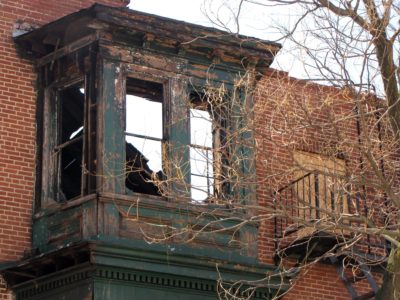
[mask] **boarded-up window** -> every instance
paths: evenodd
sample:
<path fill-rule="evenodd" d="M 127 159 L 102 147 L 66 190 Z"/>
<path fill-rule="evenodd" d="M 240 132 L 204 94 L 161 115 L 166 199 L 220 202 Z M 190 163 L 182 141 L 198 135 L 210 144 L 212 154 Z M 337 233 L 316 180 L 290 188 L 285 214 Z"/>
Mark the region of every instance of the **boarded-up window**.
<path fill-rule="evenodd" d="M 303 219 L 311 220 L 316 219 L 328 219 L 333 217 L 337 217 L 341 214 L 346 214 L 349 212 L 348 201 L 348 187 L 346 183 L 345 176 L 346 167 L 344 160 L 306 152 L 298 151 L 294 153 L 295 166 L 296 164 L 295 176 L 296 180 L 293 186 L 297 202 L 298 216 Z"/>

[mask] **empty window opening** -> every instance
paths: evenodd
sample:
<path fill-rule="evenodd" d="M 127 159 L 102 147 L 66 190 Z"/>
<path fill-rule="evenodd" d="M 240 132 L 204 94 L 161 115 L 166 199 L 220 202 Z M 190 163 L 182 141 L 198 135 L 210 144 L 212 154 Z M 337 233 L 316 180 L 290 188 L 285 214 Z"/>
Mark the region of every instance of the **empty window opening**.
<path fill-rule="evenodd" d="M 213 124 L 211 114 L 208 108 L 208 104 L 205 102 L 198 101 L 199 96 L 196 97 L 191 95 L 193 106 L 190 110 L 190 141 L 191 145 L 190 149 L 191 191 L 191 197 L 194 202 L 202 202 L 214 195 L 214 179 L 213 136 Z"/>
<path fill-rule="evenodd" d="M 156 195 L 161 195 L 158 186 L 160 181 L 163 177 L 163 167 L 162 156 L 163 148 L 163 88 L 162 84 L 140 80 L 139 79 L 127 78 L 126 113 L 125 141 L 126 143 L 126 179 L 125 184 L 128 189 L 134 192 Z"/>
<path fill-rule="evenodd" d="M 81 195 L 82 181 L 83 136 L 84 126 L 84 106 L 85 98 L 84 91 L 81 85 L 79 84 L 67 88 L 59 92 L 58 117 L 59 126 L 58 141 L 55 151 L 58 157 L 58 194 L 58 200 L 63 201 L 72 199 Z"/>

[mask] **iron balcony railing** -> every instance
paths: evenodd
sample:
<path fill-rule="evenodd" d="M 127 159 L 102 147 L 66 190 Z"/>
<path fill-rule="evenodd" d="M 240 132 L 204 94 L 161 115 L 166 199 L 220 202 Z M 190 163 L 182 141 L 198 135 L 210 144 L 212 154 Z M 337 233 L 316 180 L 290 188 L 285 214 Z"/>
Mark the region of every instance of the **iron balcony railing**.
<path fill-rule="evenodd" d="M 342 230 L 338 232 L 337 228 L 344 228 L 342 225 L 352 226 L 357 224 L 359 227 L 362 218 L 357 218 L 357 216 L 368 217 L 368 205 L 366 205 L 365 192 L 365 187 L 358 188 L 353 184 L 348 183 L 345 177 L 332 175 L 318 171 L 314 171 L 305 174 L 281 188 L 274 195 L 274 203 L 276 211 L 274 235 L 275 233 L 276 248 L 279 248 L 279 241 L 297 232 L 301 229 L 306 228 L 318 230 L 325 228 L 334 235 L 339 234 L 343 236 L 352 234 L 350 230 Z M 383 249 L 385 243 L 379 240 L 373 241 L 367 234 L 362 242 L 370 253 L 372 247 Z"/>

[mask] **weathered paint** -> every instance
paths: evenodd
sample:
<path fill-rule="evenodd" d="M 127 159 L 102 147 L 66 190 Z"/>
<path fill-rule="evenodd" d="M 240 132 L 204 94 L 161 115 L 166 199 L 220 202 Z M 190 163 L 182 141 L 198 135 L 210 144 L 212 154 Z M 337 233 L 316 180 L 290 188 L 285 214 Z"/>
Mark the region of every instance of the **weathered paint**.
<path fill-rule="evenodd" d="M 60 48 L 62 49 L 57 49 L 53 52 L 37 60 L 37 66 L 40 67 L 48 64 L 60 58 L 70 54 L 82 48 L 91 44 L 98 39 L 97 35 L 96 34 L 92 34 L 72 42 L 64 47 Z"/>
<path fill-rule="evenodd" d="M 183 198 L 184 202 L 190 199 L 190 191 L 187 184 L 190 180 L 189 151 L 190 138 L 188 130 L 187 115 L 188 117 L 187 81 L 177 78 L 171 78 L 168 85 L 169 109 L 169 121 L 168 125 L 169 131 L 168 152 L 169 158 L 168 175 L 172 180 L 172 182 L 170 190 L 172 198 L 176 198 L 178 201 Z"/>
<path fill-rule="evenodd" d="M 125 162 L 124 153 L 124 143 L 123 112 L 124 98 L 122 97 L 124 88 L 122 80 L 121 67 L 116 63 L 104 61 L 102 69 L 98 100 L 99 111 L 98 116 L 98 125 L 97 129 L 99 141 L 98 139 L 99 154 L 101 153 L 98 158 L 99 164 L 98 170 L 101 175 L 98 179 L 98 186 L 103 192 L 120 193 L 124 192 L 125 171 L 124 166 Z"/>
<path fill-rule="evenodd" d="M 47 205 L 56 199 L 54 192 L 54 181 L 53 177 L 55 176 L 54 171 L 55 167 L 54 162 L 54 157 L 53 150 L 55 146 L 56 140 L 55 138 L 49 138 L 51 135 L 52 137 L 56 136 L 56 121 L 49 116 L 55 116 L 56 106 L 56 94 L 54 90 L 55 89 L 47 88 L 44 93 L 43 126 L 43 131 L 44 139 L 42 148 L 43 150 L 42 171 L 41 173 L 42 177 L 41 206 L 45 206 Z"/>

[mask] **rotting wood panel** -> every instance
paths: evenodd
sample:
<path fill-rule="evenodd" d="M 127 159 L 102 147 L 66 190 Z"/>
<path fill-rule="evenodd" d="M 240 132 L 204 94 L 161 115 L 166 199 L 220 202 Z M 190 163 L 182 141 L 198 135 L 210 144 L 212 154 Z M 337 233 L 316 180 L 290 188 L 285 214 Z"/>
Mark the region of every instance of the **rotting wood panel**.
<path fill-rule="evenodd" d="M 150 241 L 170 241 L 171 236 L 172 232 L 172 225 L 170 219 L 163 219 L 156 216 L 149 217 L 136 215 L 121 216 L 119 231 L 119 235 L 121 238 L 138 239 L 144 239 Z"/>
<path fill-rule="evenodd" d="M 232 158 L 231 160 L 234 165 L 233 168 L 237 171 L 234 179 L 233 180 L 235 183 L 233 193 L 234 197 L 244 204 L 249 204 L 254 203 L 255 189 L 254 183 L 257 182 L 254 176 L 255 172 L 254 153 L 254 139 L 251 131 L 252 129 L 248 118 L 251 117 L 252 111 L 252 96 L 250 95 L 245 96 L 245 89 L 249 87 L 242 87 L 238 86 L 233 90 L 231 108 L 232 111 L 229 117 L 229 129 L 236 137 L 236 142 L 232 145 L 230 145 Z"/>
<path fill-rule="evenodd" d="M 222 248 L 230 249 L 237 248 L 246 253 L 255 246 L 255 234 L 251 238 L 249 234 L 252 226 L 244 226 L 249 233 L 245 236 L 242 236 L 243 232 L 234 230 L 228 228 L 233 228 L 238 221 L 228 220 L 233 214 L 225 212 L 220 214 L 221 221 L 211 226 L 210 222 L 215 220 L 218 208 L 211 214 L 207 214 L 208 208 L 204 207 L 200 208 L 195 205 L 187 206 L 181 206 L 177 204 L 171 204 L 167 209 L 162 199 L 157 200 L 152 204 L 148 201 L 146 196 L 141 196 L 142 200 L 132 204 L 132 197 L 128 197 L 124 201 L 122 197 L 114 196 L 111 201 L 111 198 L 105 198 L 101 201 L 111 202 L 118 208 L 120 229 L 124 229 L 122 224 L 137 221 L 147 223 L 146 226 L 160 229 L 163 224 L 167 233 L 178 232 L 182 228 L 192 228 L 193 233 L 204 230 L 204 233 L 199 233 L 193 241 L 193 245 L 202 244 L 202 247 L 211 247 L 218 246 Z M 187 242 L 187 239 L 192 237 L 182 235 L 172 240 L 166 237 L 165 242 Z M 214 231 L 218 231 L 218 233 L 209 234 Z M 129 231 L 130 226 L 124 228 Z M 189 236 L 191 231 L 188 231 Z"/>
<path fill-rule="evenodd" d="M 93 201 L 98 196 L 95 194 L 90 194 L 75 200 L 61 203 L 54 202 L 50 205 L 42 209 L 38 212 L 33 215 L 33 220 L 36 220 L 41 218 L 45 216 L 49 216 L 54 214 L 60 211 L 64 211 L 69 209 L 72 207 L 76 207 L 82 205 L 83 205 L 87 202 Z"/>
<path fill-rule="evenodd" d="M 106 43 L 103 40 L 100 44 L 100 51 L 103 57 L 115 60 L 126 62 L 133 65 L 150 68 L 157 70 L 166 75 L 173 77 L 179 74 L 192 78 L 200 79 L 204 81 L 215 82 L 233 83 L 237 74 L 241 72 L 244 74 L 245 70 L 241 64 L 237 64 L 228 67 L 227 65 L 221 63 L 217 64 L 206 58 L 196 60 L 191 56 L 176 57 L 176 55 L 160 54 L 155 51 L 145 50 L 136 47 L 118 46 Z"/>
<path fill-rule="evenodd" d="M 56 245 L 60 243 L 65 243 L 65 241 L 69 241 L 78 240 L 82 239 L 82 230 L 83 226 L 82 217 L 82 212 L 80 208 L 79 209 L 70 211 L 63 212 L 62 214 L 56 214 L 51 218 L 48 219 L 47 224 L 47 229 L 49 232 L 48 239 L 47 243 L 51 244 Z"/>
<path fill-rule="evenodd" d="M 98 152 L 97 145 L 97 127 L 98 119 L 97 82 L 97 46 L 92 44 L 89 48 L 89 54 L 85 60 L 85 73 L 87 74 L 85 80 L 85 100 L 84 129 L 84 138 L 87 142 L 84 145 L 83 158 L 84 166 L 84 172 L 82 175 L 82 195 L 87 195 L 96 191 L 97 190 L 96 183 L 96 176 L 97 172 L 96 168 L 97 156 Z M 85 177 L 85 171 L 87 175 Z"/>
<path fill-rule="evenodd" d="M 90 195 L 79 201 L 73 201 L 62 204 L 55 205 L 52 209 L 48 208 L 46 212 L 42 212 L 35 215 L 33 232 L 34 236 L 34 251 L 45 252 L 57 248 L 64 247 L 72 242 L 90 241 L 92 239 L 110 241 L 114 243 L 133 247 L 137 241 L 143 240 L 146 235 L 149 241 L 152 237 L 161 244 L 171 244 L 179 245 L 188 244 L 190 254 L 196 249 L 207 251 L 209 258 L 217 258 L 230 257 L 235 253 L 240 253 L 244 258 L 257 257 L 254 252 L 256 235 L 254 234 L 255 226 L 248 224 L 239 226 L 244 230 L 235 230 L 235 225 L 239 224 L 241 219 L 239 214 L 234 210 L 230 211 L 225 208 L 214 207 L 211 213 L 208 207 L 181 202 L 167 202 L 162 197 L 137 194 L 131 196 L 105 193 L 99 195 Z M 211 225 L 217 218 L 221 221 Z M 221 252 L 213 252 L 217 248 Z M 182 234 L 176 235 L 182 229 Z"/>
<path fill-rule="evenodd" d="M 228 53 L 234 54 L 243 53 L 250 55 L 255 55 L 271 59 L 273 54 L 280 48 L 280 45 L 275 43 L 262 41 L 254 38 L 233 35 L 223 31 L 169 19 L 150 15 L 138 12 L 130 13 L 129 11 L 117 10 L 107 10 L 98 5 L 97 10 L 97 18 L 113 26 L 127 28 L 133 28 L 138 31 L 145 33 L 149 33 L 160 38 L 175 40 L 181 43 L 194 44 L 203 47 L 211 49 L 215 48 L 216 41 L 219 47 Z"/>
<path fill-rule="evenodd" d="M 122 77 L 122 70 L 119 64 L 103 61 L 102 66 L 100 92 L 98 100 L 99 106 L 99 114 L 97 131 L 98 133 L 98 153 L 101 153 L 97 159 L 99 163 L 98 168 L 98 182 L 97 186 L 100 190 L 119 194 L 123 194 L 125 189 L 125 156 L 124 149 L 125 145 L 124 141 L 123 122 L 123 101 L 122 96 L 124 93 L 124 81 Z M 99 223 L 103 227 L 100 229 L 104 234 L 112 236 L 117 235 L 118 225 L 118 211 L 114 204 L 108 203 L 104 203 L 99 210 L 101 213 Z"/>
<path fill-rule="evenodd" d="M 124 193 L 124 189 L 125 171 L 124 166 L 125 162 L 123 148 L 124 150 L 124 135 L 123 128 L 124 120 L 123 110 L 124 101 L 123 97 L 124 91 L 124 81 L 122 77 L 121 65 L 113 62 L 104 61 L 102 65 L 100 92 L 98 98 L 98 103 L 99 113 L 97 130 L 98 136 L 98 153 L 102 153 L 98 158 L 99 163 L 98 167 L 99 173 L 97 186 L 103 191 L 118 193 Z"/>
<path fill-rule="evenodd" d="M 207 213 L 210 209 L 206 207 L 200 207 L 193 204 L 189 205 L 182 203 L 167 203 L 163 201 L 162 197 L 152 197 L 153 199 L 145 195 L 137 194 L 135 196 L 105 195 L 100 198 L 100 202 L 111 202 L 115 204 L 119 211 L 120 225 L 120 237 L 125 237 L 137 239 L 146 236 L 147 240 L 155 239 L 152 242 L 164 243 L 187 244 L 197 248 L 207 248 L 212 249 L 217 247 L 221 250 L 234 250 L 239 252 L 246 256 L 256 257 L 257 253 L 253 251 L 256 247 L 256 235 L 252 225 L 247 225 L 241 226 L 244 230 L 238 230 L 234 229 L 240 220 L 240 214 L 236 220 L 230 218 L 238 213 L 233 211 L 229 212 L 215 208 L 211 213 Z M 220 219 L 220 222 L 215 222 L 216 219 Z M 211 222 L 216 223 L 211 226 Z"/>
<path fill-rule="evenodd" d="M 42 170 L 42 179 L 41 206 L 45 206 L 49 204 L 56 199 L 55 195 L 54 184 L 54 166 L 53 159 L 52 150 L 55 146 L 55 138 L 49 138 L 55 136 L 55 120 L 49 117 L 55 110 L 56 105 L 54 100 L 55 94 L 54 90 L 50 89 L 46 89 L 44 93 L 44 100 L 43 115 L 45 116 L 43 120 L 43 136 L 44 136 L 42 149 L 43 151 Z"/>
<path fill-rule="evenodd" d="M 55 56 L 48 56 L 42 59 L 41 64 L 44 64 L 63 55 L 71 52 L 98 39 L 107 39 L 115 45 L 120 43 L 145 49 L 150 49 L 179 57 L 189 57 L 206 60 L 210 63 L 222 64 L 226 66 L 233 65 L 242 66 L 250 61 L 262 70 L 269 66 L 281 46 L 275 43 L 244 36 L 233 35 L 223 31 L 142 13 L 99 5 L 95 5 L 87 9 L 63 18 L 59 20 L 15 39 L 21 49 L 25 49 L 34 56 L 40 57 L 55 51 Z M 39 49 L 41 44 L 45 45 L 44 49 Z M 76 24 L 81 25 L 77 31 Z M 34 45 L 38 50 L 32 49 Z M 51 38 L 50 48 L 48 43 Z"/>
<path fill-rule="evenodd" d="M 167 75 L 170 74 L 170 75 L 184 73 L 187 64 L 187 60 L 183 58 L 174 57 L 170 57 L 162 54 L 157 53 L 137 47 L 127 47 L 110 44 L 109 42 L 101 41 L 99 46 L 102 57 L 132 64 L 136 66 L 147 67 L 157 70 L 163 71 L 162 72 Z"/>
<path fill-rule="evenodd" d="M 185 117 L 188 113 L 187 94 L 187 86 L 188 82 L 181 79 L 171 78 L 169 81 L 167 91 L 170 99 L 169 120 L 169 141 L 168 145 L 169 165 L 167 169 L 167 177 L 172 178 L 168 193 L 170 193 L 172 199 L 178 199 L 182 197 L 190 198 L 190 191 L 187 184 L 190 180 L 189 159 L 189 148 L 186 146 L 190 144 L 190 139 L 187 120 Z"/>
<path fill-rule="evenodd" d="M 98 234 L 99 230 L 98 229 L 98 205 L 96 200 L 96 203 L 82 205 L 82 235 L 83 239 L 87 239 Z"/>
<path fill-rule="evenodd" d="M 96 195 L 92 194 L 73 201 L 61 203 L 56 203 L 43 209 L 34 215 L 33 230 L 33 250 L 37 249 L 41 252 L 46 251 L 55 247 L 66 244 L 73 241 L 76 242 L 95 236 L 98 232 L 97 225 L 98 221 L 97 206 L 97 200 Z"/>
<path fill-rule="evenodd" d="M 123 61 L 131 61 L 130 54 L 135 55 L 135 54 L 144 55 L 147 53 L 160 54 L 165 58 L 184 59 L 188 60 L 192 63 L 207 65 L 207 66 L 214 65 L 221 66 L 221 69 L 231 69 L 237 71 L 243 70 L 243 67 L 247 64 L 249 60 L 257 60 L 259 59 L 251 56 L 245 57 L 230 57 L 222 50 L 214 48 L 195 47 L 190 44 L 186 45 L 179 44 L 176 40 L 170 40 L 164 41 L 158 37 L 149 43 L 147 36 L 140 33 L 135 38 L 134 43 L 131 43 L 131 35 L 128 35 L 128 42 L 121 33 L 119 40 L 115 40 L 115 33 L 109 36 L 105 35 L 100 38 L 100 44 L 104 45 L 108 44 L 113 45 L 114 50 L 109 50 L 107 54 L 111 57 L 118 58 Z M 121 52 L 125 48 L 129 52 L 127 53 Z M 218 47 L 218 44 L 213 44 L 214 47 Z M 133 61 L 135 63 L 141 61 Z"/>
<path fill-rule="evenodd" d="M 252 92 L 248 91 L 253 87 L 244 85 L 238 88 L 238 96 L 239 106 L 241 106 L 242 112 L 241 129 L 240 127 L 241 133 L 240 139 L 242 162 L 242 169 L 244 180 L 242 196 L 243 194 L 244 203 L 256 205 L 257 204 L 256 193 L 256 187 L 255 183 L 259 182 L 256 177 L 256 163 L 255 150 L 256 148 L 254 134 L 252 126 L 252 122 L 254 119 L 254 101 Z M 246 213 L 249 215 L 253 213 L 251 210 Z M 254 79 L 249 81 L 254 83 Z"/>

